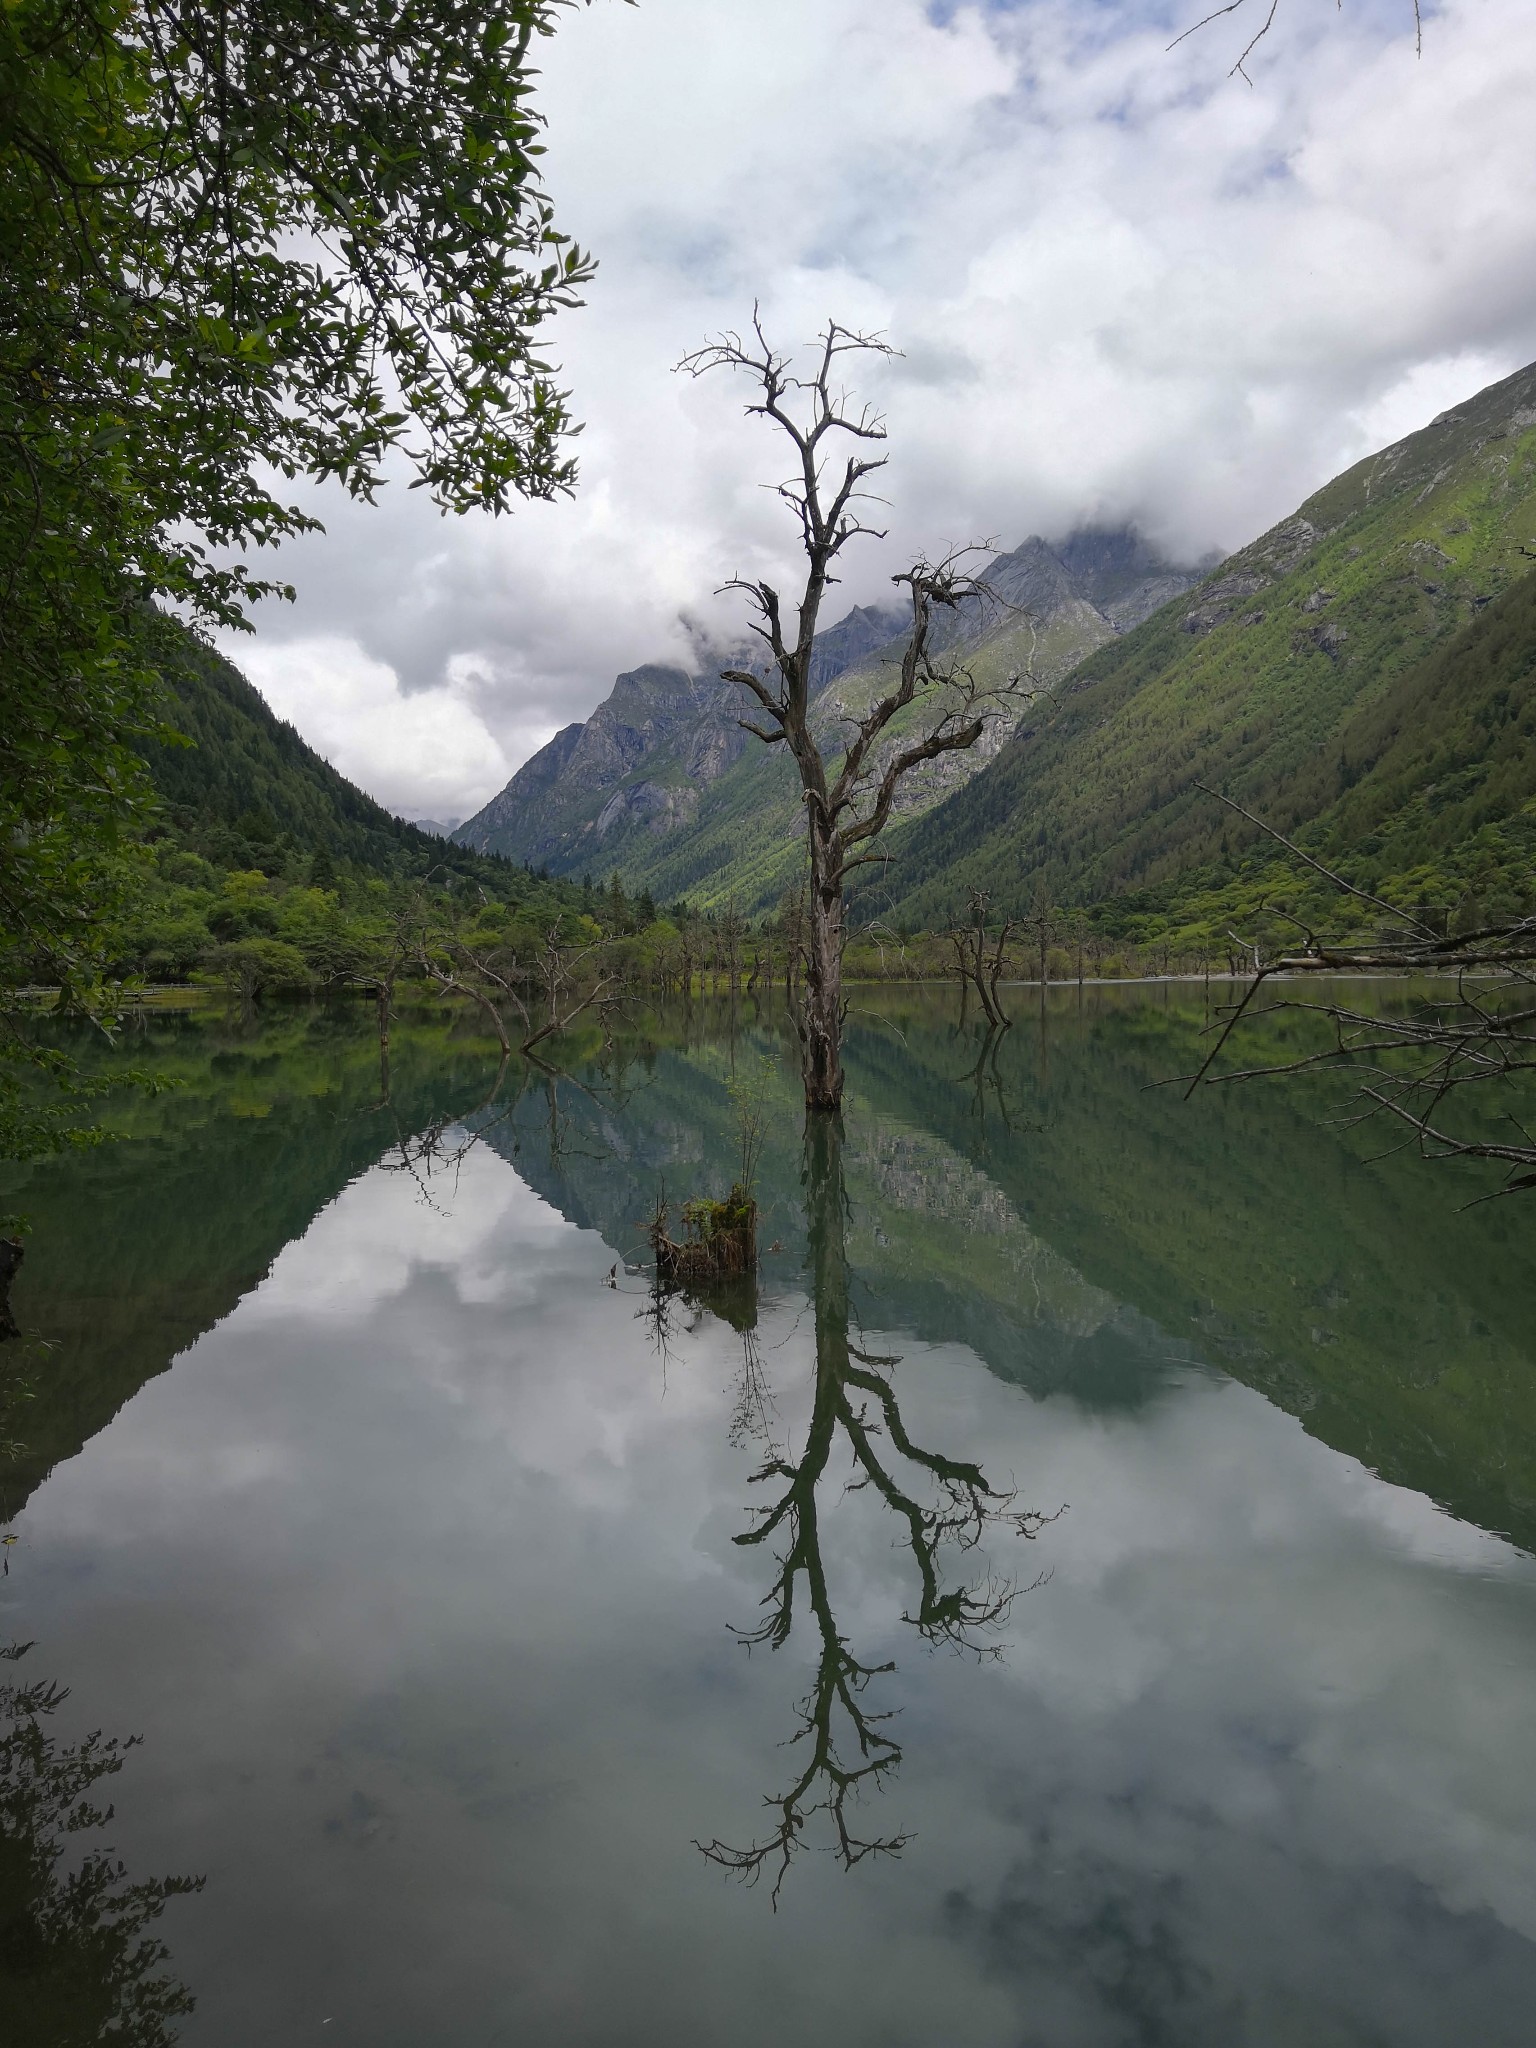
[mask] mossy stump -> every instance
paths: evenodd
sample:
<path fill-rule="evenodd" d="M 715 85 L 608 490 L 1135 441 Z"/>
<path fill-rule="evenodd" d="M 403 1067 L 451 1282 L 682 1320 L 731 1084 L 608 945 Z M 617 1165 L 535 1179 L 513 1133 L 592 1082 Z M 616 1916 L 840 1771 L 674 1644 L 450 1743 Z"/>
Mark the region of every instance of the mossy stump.
<path fill-rule="evenodd" d="M 693 1287 L 756 1273 L 758 1259 L 757 1238 L 758 1207 L 751 1195 L 736 1185 L 722 1202 L 703 1199 L 687 1202 L 681 1211 L 685 1237 L 679 1242 L 669 1235 L 667 1203 L 660 1202 L 649 1231 L 659 1282 L 671 1288 Z"/>

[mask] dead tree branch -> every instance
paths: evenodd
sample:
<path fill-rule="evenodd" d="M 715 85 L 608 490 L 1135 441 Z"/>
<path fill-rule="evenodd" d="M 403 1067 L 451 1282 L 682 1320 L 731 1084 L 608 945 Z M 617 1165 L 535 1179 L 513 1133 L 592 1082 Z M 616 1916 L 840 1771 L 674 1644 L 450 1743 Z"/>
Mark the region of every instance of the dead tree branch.
<path fill-rule="evenodd" d="M 726 585 L 747 597 L 751 630 L 765 650 L 761 663 L 724 669 L 721 677 L 746 692 L 760 713 L 739 723 L 766 745 L 785 745 L 797 765 L 806 823 L 808 885 L 802 958 L 805 976 L 795 1007 L 807 1108 L 836 1110 L 842 1098 L 844 891 L 851 872 L 881 857 L 869 849 L 889 822 L 902 782 L 921 766 L 972 747 L 1018 689 L 1018 677 L 984 688 L 962 659 L 938 655 L 933 632 L 936 616 L 993 595 L 965 564 L 978 549 L 954 549 L 935 561 L 921 560 L 892 579 L 910 600 L 910 622 L 895 683 L 862 713 L 827 720 L 812 697 L 813 652 L 821 608 L 843 549 L 856 537 L 884 537 L 863 510 L 877 501 L 866 484 L 884 465 L 885 421 L 876 409 L 855 405 L 838 381 L 845 357 L 896 354 L 883 337 L 827 322 L 804 375 L 768 342 L 755 308 L 750 337 L 729 333 L 683 359 L 677 368 L 696 377 L 722 368 L 745 376 L 756 388 L 746 413 L 770 420 L 792 445 L 795 471 L 775 489 L 797 520 L 807 573 L 792 626 L 776 589 L 764 579 L 737 579 Z"/>
<path fill-rule="evenodd" d="M 1353 1124 L 1382 1114 L 1410 1128 L 1424 1157 L 1488 1159 L 1505 1163 L 1511 1171 L 1499 1193 L 1536 1187 L 1536 1148 L 1508 1103 L 1536 1069 L 1536 916 L 1461 931 L 1438 931 L 1425 920 L 1354 884 L 1230 798 L 1221 799 L 1324 878 L 1344 896 L 1386 914 L 1389 934 L 1323 940 L 1303 926 L 1304 948 L 1263 958 L 1255 945 L 1253 979 L 1217 1028 L 1213 1046 L 1185 1088 L 1186 1100 L 1202 1084 L 1292 1077 L 1322 1069 L 1343 1069 L 1359 1079 Z M 1455 994 L 1420 996 L 1406 1015 L 1372 1014 L 1335 999 L 1287 996 L 1259 1005 L 1258 994 L 1281 976 L 1333 977 L 1390 976 L 1411 981 L 1455 979 Z M 1217 1073 L 1215 1064 L 1238 1028 L 1284 1012 L 1315 1018 L 1327 1033 L 1324 1047 L 1295 1056 Z M 1447 1127 L 1443 1113 L 1453 1101 L 1467 1107 L 1474 1121 L 1460 1132 Z M 1518 1142 L 1489 1134 L 1489 1115 L 1515 1128 Z"/>

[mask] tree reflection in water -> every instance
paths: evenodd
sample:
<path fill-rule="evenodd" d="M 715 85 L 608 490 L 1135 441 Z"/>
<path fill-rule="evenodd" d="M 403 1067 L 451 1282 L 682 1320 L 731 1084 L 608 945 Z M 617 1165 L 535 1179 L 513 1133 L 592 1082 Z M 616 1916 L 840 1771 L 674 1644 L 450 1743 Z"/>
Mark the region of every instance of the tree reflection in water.
<path fill-rule="evenodd" d="M 170 1950 L 147 1931 L 171 1897 L 202 1889 L 203 1879 L 177 1877 L 127 1883 L 125 1866 L 104 1848 L 71 1856 L 71 1837 L 106 1826 L 114 1811 L 89 1796 L 99 1780 L 117 1774 L 137 1738 L 121 1741 L 94 1733 L 75 1745 L 60 1745 L 48 1731 L 48 1719 L 68 1697 L 68 1690 L 48 1681 L 22 1682 L 0 1677 L 0 2005 L 8 2048 L 64 2048 L 107 2040 L 127 2048 L 167 2048 L 177 2038 L 173 2022 L 191 2012 L 194 2000 L 185 1986 L 161 1970 Z M 5 1665 L 17 1665 L 31 1645 L 0 1649 Z"/>
<path fill-rule="evenodd" d="M 853 1808 L 862 1792 L 879 1789 L 901 1761 L 901 1747 L 888 1728 L 893 1716 L 868 1705 L 869 1682 L 895 1666 L 862 1662 L 838 1629 L 823 1553 L 820 1510 L 824 1482 L 846 1491 L 872 1489 L 897 1520 L 914 1575 L 914 1597 L 903 1617 L 928 1642 L 984 1656 L 1000 1654 L 997 1636 L 1020 1592 L 1042 1583 L 1044 1572 L 1024 1587 L 989 1570 L 947 1584 L 944 1552 L 974 1552 L 988 1531 L 1003 1529 L 1031 1541 L 1054 1515 L 1013 1508 L 1015 1494 L 990 1486 L 979 1465 L 928 1451 L 911 1440 L 886 1371 L 899 1361 L 871 1354 L 852 1342 L 841 1124 L 835 1116 L 813 1115 L 806 1121 L 804 1174 L 816 1341 L 814 1399 L 799 1459 L 772 1449 L 774 1415 L 752 1329 L 745 1329 L 743 1387 L 733 1434 L 760 1436 L 771 1448 L 751 1483 L 778 1488 L 776 1499 L 756 1510 L 757 1526 L 733 1539 L 747 1547 L 775 1543 L 779 1568 L 757 1627 L 739 1632 L 746 1645 L 779 1648 L 789 1640 L 801 1591 L 821 1643 L 812 1688 L 799 1704 L 799 1727 L 787 1746 L 799 1749 L 799 1772 L 785 1790 L 764 1796 L 774 1822 L 767 1836 L 741 1847 L 717 1839 L 696 1844 L 708 1859 L 750 1884 L 770 1871 L 774 1903 L 814 1815 L 828 1816 L 836 1857 L 848 1869 L 870 1856 L 898 1854 L 910 1838 L 902 1831 L 873 1835 L 857 1832 Z M 831 1469 L 840 1444 L 849 1461 Z"/>

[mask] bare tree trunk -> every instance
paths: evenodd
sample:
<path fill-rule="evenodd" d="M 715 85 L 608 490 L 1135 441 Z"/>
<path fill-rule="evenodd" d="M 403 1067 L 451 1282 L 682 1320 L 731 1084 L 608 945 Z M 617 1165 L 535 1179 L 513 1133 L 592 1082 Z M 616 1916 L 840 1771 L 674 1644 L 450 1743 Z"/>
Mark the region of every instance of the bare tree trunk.
<path fill-rule="evenodd" d="M 836 1110 L 842 1099 L 844 893 L 851 872 L 878 859 L 871 846 L 888 824 L 900 782 L 928 762 L 972 747 L 1019 682 L 984 688 L 958 658 L 936 660 L 929 639 L 935 611 L 994 596 L 959 566 L 968 550 L 953 551 L 934 564 L 922 559 L 892 580 L 909 593 L 913 617 L 895 681 L 862 715 L 823 733 L 813 715 L 812 676 L 818 618 L 840 550 L 857 535 L 878 535 L 861 514 L 873 497 L 864 484 L 886 461 L 868 450 L 885 440 L 884 421 L 868 406 L 856 411 L 840 383 L 842 358 L 854 352 L 888 357 L 890 344 L 829 322 L 819 342 L 815 374 L 799 376 L 766 340 L 755 311 L 750 339 L 726 333 L 678 366 L 695 375 L 722 367 L 748 374 L 760 393 L 747 410 L 774 423 L 794 444 L 798 472 L 779 493 L 798 518 L 806 561 L 806 579 L 792 628 L 771 585 L 738 580 L 756 615 L 752 629 L 768 650 L 757 666 L 722 669 L 722 679 L 743 687 L 763 715 L 739 723 L 766 745 L 785 744 L 799 771 L 807 824 L 809 896 L 803 954 L 805 989 L 795 1014 L 808 1110 Z M 828 436 L 854 444 L 838 478 L 827 459 Z M 925 713 L 914 732 L 902 715 L 921 700 Z"/>
<path fill-rule="evenodd" d="M 379 982 L 377 989 L 377 1012 L 380 1070 L 380 1105 L 390 1102 L 391 1084 L 390 1030 L 392 1010 L 393 974 Z"/>
<path fill-rule="evenodd" d="M 18 1237 L 0 1239 L 0 1342 L 17 1336 L 21 1333 L 11 1306 L 11 1286 L 24 1257 L 24 1245 Z"/>
<path fill-rule="evenodd" d="M 1006 962 L 1006 948 L 1015 924 L 1006 918 L 999 929 L 989 959 L 987 943 L 986 918 L 989 900 L 987 892 L 971 891 L 969 922 L 945 934 L 955 951 L 962 995 L 960 1025 L 966 1022 L 968 990 L 974 986 L 990 1031 L 1011 1029 L 1011 1019 L 1005 1014 L 997 988 Z"/>
<path fill-rule="evenodd" d="M 841 1105 L 843 1086 L 841 1047 L 843 1008 L 841 977 L 845 933 L 843 892 L 827 837 L 813 817 L 810 834 L 811 877 L 805 990 L 798 1014 L 806 1108 L 816 1111 L 836 1111 Z"/>

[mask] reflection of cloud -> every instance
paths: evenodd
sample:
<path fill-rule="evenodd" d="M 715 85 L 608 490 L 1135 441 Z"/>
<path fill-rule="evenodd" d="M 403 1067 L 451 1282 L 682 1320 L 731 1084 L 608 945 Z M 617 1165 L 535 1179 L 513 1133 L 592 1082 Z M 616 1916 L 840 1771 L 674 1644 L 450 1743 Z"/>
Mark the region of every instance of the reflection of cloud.
<path fill-rule="evenodd" d="M 352 1322 L 406 1293 L 418 1266 L 448 1265 L 475 1285 L 488 1251 L 515 1211 L 521 1234 L 535 1236 L 542 1226 L 552 1237 L 566 1227 L 556 1213 L 512 1175 L 491 1170 L 477 1148 L 456 1172 L 418 1178 L 402 1169 L 381 1168 L 354 1184 L 317 1216 L 307 1232 L 284 1249 L 266 1278 L 241 1306 L 242 1316 L 258 1322 L 275 1318 L 344 1316 Z"/>
<path fill-rule="evenodd" d="M 772 1924 L 763 1901 L 708 1883 L 689 1842 L 740 1820 L 748 1831 L 806 1646 L 745 1660 L 725 1629 L 751 1620 L 764 1578 L 739 1548 L 752 1454 L 728 1446 L 736 1337 L 710 1322 L 660 1370 L 630 1297 L 602 1286 L 614 1252 L 529 1193 L 507 1163 L 478 1147 L 437 1212 L 405 1175 L 368 1174 L 324 1211 L 256 1292 L 43 1487 L 25 1513 L 29 1594 L 68 1648 L 71 1683 L 153 1737 L 120 1803 L 116 1841 L 137 1865 L 208 1867 L 214 1877 L 183 1954 L 211 2039 L 298 2038 L 304 2014 L 346 2010 L 354 2039 L 687 2040 L 932 2043 L 1069 2048 L 1375 2038 L 1426 2048 L 1460 2037 L 1515 2048 L 1506 2021 L 1535 1992 L 1536 1788 L 1525 1766 L 1535 1659 L 1527 1562 L 1369 1476 L 1242 1387 L 1191 1375 L 1130 1416 L 1090 1417 L 1066 1397 L 1032 1403 L 956 1347 L 916 1347 L 896 1378 L 913 1440 L 984 1457 L 1033 1506 L 1071 1508 L 1025 1555 L 1056 1575 L 1018 1605 L 1006 1668 L 912 1655 L 887 1515 L 864 1494 L 829 1503 L 824 1540 L 840 1622 L 868 1654 L 892 1655 L 907 1765 L 881 1816 L 917 1835 L 901 1866 L 846 1878 L 812 1858 Z M 792 1296 L 768 1312 L 759 1336 L 786 1433 L 803 1426 L 812 1321 Z M 871 1350 L 905 1348 L 871 1323 Z"/>

